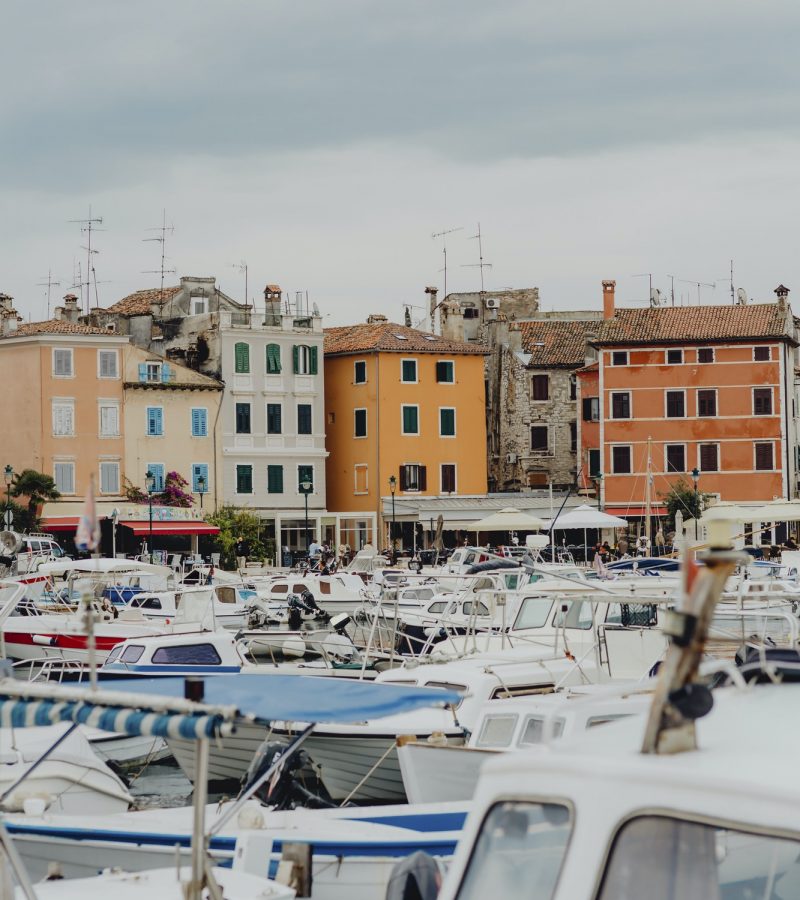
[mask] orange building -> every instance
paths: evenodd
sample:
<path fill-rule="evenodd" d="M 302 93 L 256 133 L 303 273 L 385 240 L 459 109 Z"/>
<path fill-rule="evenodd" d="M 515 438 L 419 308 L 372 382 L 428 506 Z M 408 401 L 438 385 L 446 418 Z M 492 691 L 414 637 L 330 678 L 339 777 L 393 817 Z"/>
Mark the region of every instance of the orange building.
<path fill-rule="evenodd" d="M 658 512 L 660 499 L 678 479 L 697 484 L 700 491 L 727 501 L 763 501 L 796 495 L 794 384 L 797 340 L 786 287 L 778 287 L 776 303 L 742 305 L 614 309 L 614 281 L 603 281 L 605 317 L 595 341 L 598 361 L 579 372 L 581 407 L 580 438 L 582 464 L 588 472 L 600 467 L 602 504 L 609 513 L 641 517 L 649 478 L 654 512 Z"/>
<path fill-rule="evenodd" d="M 483 347 L 451 340 L 372 317 L 367 324 L 325 330 L 325 402 L 327 451 L 327 506 L 332 512 L 357 511 L 375 513 L 376 521 L 383 524 L 383 546 L 387 545 L 391 498 L 390 477 L 394 477 L 398 541 L 402 532 L 403 546 L 412 546 L 416 524 L 403 515 L 403 498 L 486 494 L 487 486 L 485 405 Z"/>

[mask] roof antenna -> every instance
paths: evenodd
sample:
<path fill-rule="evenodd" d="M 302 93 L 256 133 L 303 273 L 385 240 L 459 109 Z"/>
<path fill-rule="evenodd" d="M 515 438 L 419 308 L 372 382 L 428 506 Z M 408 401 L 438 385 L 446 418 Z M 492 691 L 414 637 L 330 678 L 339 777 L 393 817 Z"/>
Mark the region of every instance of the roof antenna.
<path fill-rule="evenodd" d="M 159 311 L 163 316 L 164 290 L 164 275 L 177 273 L 175 268 L 166 268 L 166 233 L 174 234 L 174 225 L 166 226 L 166 210 L 162 208 L 162 225 L 146 229 L 148 231 L 156 231 L 161 233 L 156 236 L 142 239 L 142 242 L 158 242 L 161 246 L 161 257 L 160 268 L 156 270 L 144 270 L 142 274 L 160 274 Z"/>
<path fill-rule="evenodd" d="M 481 287 L 480 291 L 481 299 L 482 300 L 485 293 L 484 276 L 484 268 L 492 268 L 492 263 L 485 263 L 482 253 L 482 238 L 480 222 L 477 223 L 477 234 L 469 238 L 478 240 L 479 256 L 479 263 L 475 264 L 464 264 L 460 267 L 478 267 L 480 270 L 480 277 Z"/>
<path fill-rule="evenodd" d="M 634 277 L 648 277 L 649 281 L 649 285 L 648 298 L 651 302 L 653 294 L 653 285 L 652 283 L 653 273 L 641 273 L 631 276 Z"/>
<path fill-rule="evenodd" d="M 444 281 L 443 298 L 447 298 L 447 259 L 446 236 L 451 233 L 463 230 L 463 226 L 461 226 L 431 234 L 434 240 L 440 237 L 442 238 L 442 243 L 444 263 L 443 271 L 444 273 Z"/>
<path fill-rule="evenodd" d="M 85 313 L 89 312 L 90 293 L 91 281 L 91 274 L 93 270 L 92 257 L 93 254 L 99 254 L 98 250 L 92 248 L 92 235 L 93 231 L 104 230 L 93 227 L 98 224 L 103 224 L 103 217 L 93 218 L 91 205 L 90 204 L 88 218 L 76 220 L 68 220 L 73 223 L 79 223 L 81 226 L 81 232 L 87 234 L 87 246 L 83 247 L 87 252 L 86 282 L 81 281 L 72 287 L 79 287 L 83 295 L 83 288 L 86 287 L 85 306 Z"/>
<path fill-rule="evenodd" d="M 675 305 L 675 294 L 674 287 L 675 275 L 667 275 L 671 282 L 671 292 L 670 290 L 671 306 L 674 307 Z"/>
<path fill-rule="evenodd" d="M 37 283 L 37 286 L 47 286 L 47 320 L 50 320 L 51 298 L 51 288 L 54 286 L 60 286 L 60 281 L 52 281 L 51 270 L 48 269 L 47 281 Z"/>

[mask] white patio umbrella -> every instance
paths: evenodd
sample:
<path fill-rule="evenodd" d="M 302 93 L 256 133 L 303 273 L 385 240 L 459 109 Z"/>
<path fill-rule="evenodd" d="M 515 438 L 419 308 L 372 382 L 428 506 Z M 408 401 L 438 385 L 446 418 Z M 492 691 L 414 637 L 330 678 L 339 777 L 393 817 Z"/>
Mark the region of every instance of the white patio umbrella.
<path fill-rule="evenodd" d="M 484 531 L 538 531 L 544 527 L 543 520 L 512 507 L 502 509 L 466 526 L 466 530 L 479 532 Z"/>
<path fill-rule="evenodd" d="M 587 534 L 588 529 L 595 529 L 625 527 L 629 524 L 625 519 L 605 513 L 591 506 L 584 504 L 558 516 L 553 520 L 544 525 L 552 530 L 560 530 L 583 529 L 584 533 L 584 539 L 585 561 L 588 555 Z"/>

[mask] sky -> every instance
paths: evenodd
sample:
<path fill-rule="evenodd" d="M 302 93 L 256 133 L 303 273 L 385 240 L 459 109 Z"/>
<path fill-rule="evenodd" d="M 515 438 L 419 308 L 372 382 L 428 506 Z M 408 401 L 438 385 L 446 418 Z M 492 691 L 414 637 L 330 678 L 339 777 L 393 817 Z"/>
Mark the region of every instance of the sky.
<path fill-rule="evenodd" d="M 46 317 L 48 272 L 52 272 L 51 306 L 86 272 L 86 238 L 77 219 L 102 218 L 94 236 L 92 302 L 106 307 L 131 291 L 159 285 L 160 247 L 153 238 L 166 210 L 168 284 L 182 275 L 214 275 L 223 291 L 244 300 L 246 261 L 248 297 L 258 299 L 267 282 L 310 294 L 330 326 L 359 322 L 376 311 L 402 322 L 403 304 L 421 321 L 427 285 L 444 286 L 442 230 L 447 234 L 447 290 L 479 289 L 477 226 L 481 227 L 486 289 L 539 286 L 543 309 L 600 309 L 602 278 L 617 279 L 617 304 L 646 304 L 650 283 L 679 302 L 730 303 L 730 276 L 754 300 L 771 300 L 778 282 L 800 291 L 795 208 L 800 184 L 800 78 L 795 58 L 800 6 L 791 0 L 677 0 L 665 5 L 626 0 L 495 0 L 409 0 L 394 4 L 363 0 L 185 0 L 122 2 L 118 0 L 5 0 L 3 89 L 0 93 L 0 286 L 26 318 Z"/>

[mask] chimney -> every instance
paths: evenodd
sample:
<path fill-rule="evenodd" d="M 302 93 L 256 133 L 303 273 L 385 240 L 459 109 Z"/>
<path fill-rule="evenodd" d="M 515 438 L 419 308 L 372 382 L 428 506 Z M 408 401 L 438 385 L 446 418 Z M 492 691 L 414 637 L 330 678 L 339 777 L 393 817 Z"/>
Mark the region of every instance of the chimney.
<path fill-rule="evenodd" d="M 68 322 L 77 323 L 80 315 L 80 311 L 78 305 L 78 297 L 73 294 L 68 294 L 63 297 L 64 304 L 61 310 L 61 318 Z"/>
<path fill-rule="evenodd" d="M 386 316 L 382 314 L 370 314 L 367 319 L 367 324 L 379 324 L 386 323 L 388 320 Z"/>
<path fill-rule="evenodd" d="M 520 323 L 513 322 L 508 325 L 507 332 L 508 347 L 511 352 L 518 353 L 522 352 L 522 333 Z"/>
<path fill-rule="evenodd" d="M 615 280 L 602 280 L 603 292 L 603 319 L 612 319 L 615 313 Z"/>
<path fill-rule="evenodd" d="M 598 337 L 597 333 L 591 332 L 587 332 L 585 336 L 585 342 L 584 365 L 587 366 L 597 361 L 598 357 L 596 349 L 592 346 L 592 342 L 596 341 Z"/>
<path fill-rule="evenodd" d="M 777 296 L 777 301 L 779 309 L 784 312 L 788 309 L 788 299 L 789 289 L 782 284 L 781 284 L 773 291 Z"/>
<path fill-rule="evenodd" d="M 435 320 L 437 305 L 438 288 L 431 286 L 425 287 L 425 293 L 430 295 L 429 306 L 430 313 L 429 314 L 429 329 L 431 333 L 435 333 Z"/>
<path fill-rule="evenodd" d="M 441 325 L 441 336 L 450 340 L 463 342 L 465 338 L 463 313 L 460 305 L 457 300 L 452 299 L 443 301 L 440 311 Z"/>

